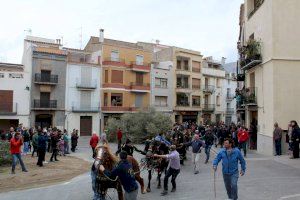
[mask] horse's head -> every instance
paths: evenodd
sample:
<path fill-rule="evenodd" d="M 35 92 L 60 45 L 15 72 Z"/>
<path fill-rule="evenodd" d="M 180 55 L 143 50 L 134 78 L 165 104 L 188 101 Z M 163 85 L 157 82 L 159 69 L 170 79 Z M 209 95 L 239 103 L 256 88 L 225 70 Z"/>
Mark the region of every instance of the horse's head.
<path fill-rule="evenodd" d="M 95 148 L 96 154 L 95 162 L 98 164 L 102 164 L 105 168 L 107 168 L 111 170 L 113 166 L 117 163 L 118 159 L 111 151 L 111 150 L 107 144 L 103 144 L 105 145 L 100 145 Z"/>

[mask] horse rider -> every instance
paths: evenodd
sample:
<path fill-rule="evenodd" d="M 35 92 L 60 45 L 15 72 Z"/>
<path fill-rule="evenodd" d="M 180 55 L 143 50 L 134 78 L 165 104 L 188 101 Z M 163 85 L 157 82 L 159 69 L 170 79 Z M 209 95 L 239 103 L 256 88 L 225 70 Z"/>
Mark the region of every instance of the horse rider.
<path fill-rule="evenodd" d="M 156 141 L 160 141 L 158 142 L 164 143 L 168 146 L 172 145 L 171 144 L 169 141 L 164 138 L 162 133 L 160 133 L 153 139 Z"/>
<path fill-rule="evenodd" d="M 125 144 L 122 145 L 121 148 L 118 149 L 116 153 L 117 156 L 121 151 L 125 151 L 128 155 L 133 156 L 133 152 L 136 151 L 142 154 L 143 154 L 143 151 L 140 150 L 135 147 L 132 143 L 130 139 L 127 139 L 125 143 Z"/>

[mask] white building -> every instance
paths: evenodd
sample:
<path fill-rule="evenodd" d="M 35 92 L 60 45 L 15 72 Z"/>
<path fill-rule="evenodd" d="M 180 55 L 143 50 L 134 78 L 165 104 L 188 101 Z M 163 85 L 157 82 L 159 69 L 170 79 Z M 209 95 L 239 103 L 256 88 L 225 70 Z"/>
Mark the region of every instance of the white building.
<path fill-rule="evenodd" d="M 155 107 L 156 110 L 162 112 L 166 113 L 171 115 L 173 110 L 173 104 L 172 106 L 173 99 L 173 95 L 174 93 L 172 89 L 174 83 L 173 82 L 172 67 L 173 69 L 173 62 L 169 61 L 164 61 L 160 62 L 157 62 L 153 64 L 152 63 L 151 76 L 151 107 Z"/>
<path fill-rule="evenodd" d="M 11 125 L 15 127 L 19 124 L 23 124 L 23 126 L 28 127 L 30 126 L 29 119 L 30 109 L 30 88 L 31 80 L 30 82 L 31 74 L 31 70 L 19 64 L 4 63 L 0 63 L 0 130 L 7 131 Z"/>
<path fill-rule="evenodd" d="M 101 129 L 100 98 L 101 73 L 100 56 L 100 52 L 90 53 L 82 50 L 72 49 L 67 49 L 68 53 L 67 69 L 66 88 L 66 122 L 65 126 L 69 134 L 74 129 L 79 130 L 80 135 L 83 136 L 91 135 L 94 131 L 99 134 Z"/>

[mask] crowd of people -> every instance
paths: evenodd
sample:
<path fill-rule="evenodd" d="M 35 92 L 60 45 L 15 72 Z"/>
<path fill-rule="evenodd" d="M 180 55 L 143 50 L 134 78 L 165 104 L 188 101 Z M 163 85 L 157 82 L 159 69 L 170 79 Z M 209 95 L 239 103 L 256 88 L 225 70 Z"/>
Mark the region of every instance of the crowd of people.
<path fill-rule="evenodd" d="M 18 127 L 12 127 L 6 132 L 1 132 L 1 140 L 5 142 L 6 141 L 10 143 L 10 150 L 12 157 L 12 168 L 11 173 L 15 175 L 15 168 L 18 161 L 21 166 L 23 172 L 28 172 L 23 161 L 22 156 L 25 156 L 31 154 L 32 157 L 37 156 L 37 165 L 41 167 L 46 163 L 45 157 L 46 153 L 51 153 L 51 156 L 49 162 L 59 161 L 57 157 L 58 155 L 63 156 L 70 153 L 70 151 L 75 152 L 77 145 L 79 136 L 78 135 L 78 130 L 74 129 L 70 136 L 66 130 L 62 131 L 55 127 L 53 128 L 49 128 L 33 127 L 29 129 L 23 127 L 21 123 Z"/>

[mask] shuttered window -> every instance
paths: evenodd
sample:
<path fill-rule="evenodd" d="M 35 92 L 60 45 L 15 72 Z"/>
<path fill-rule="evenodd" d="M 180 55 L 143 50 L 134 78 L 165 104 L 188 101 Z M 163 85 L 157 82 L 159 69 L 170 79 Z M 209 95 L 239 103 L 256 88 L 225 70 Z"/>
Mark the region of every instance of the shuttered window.
<path fill-rule="evenodd" d="M 121 83 L 122 85 L 123 81 L 123 71 L 117 70 L 112 70 L 111 81 L 111 83 Z"/>

